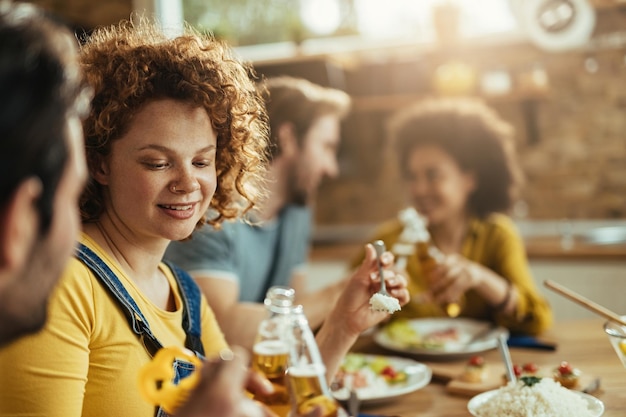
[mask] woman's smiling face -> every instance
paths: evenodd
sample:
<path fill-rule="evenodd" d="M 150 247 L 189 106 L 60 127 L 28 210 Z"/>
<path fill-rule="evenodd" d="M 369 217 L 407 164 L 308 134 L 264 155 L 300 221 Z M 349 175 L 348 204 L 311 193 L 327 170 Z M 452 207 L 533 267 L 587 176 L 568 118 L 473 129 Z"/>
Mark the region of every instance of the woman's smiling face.
<path fill-rule="evenodd" d="M 203 108 L 193 106 L 188 103 L 170 99 L 162 99 L 149 102 L 136 114 L 127 132 L 119 139 L 113 142 L 111 152 L 94 174 L 98 182 L 105 186 L 105 210 L 108 216 L 138 238 L 162 238 L 170 240 L 184 239 L 191 234 L 200 218 L 206 213 L 217 186 L 215 163 L 217 140 L 208 115 Z"/>
<path fill-rule="evenodd" d="M 462 170 L 455 160 L 440 147 L 433 145 L 423 145 L 412 149 L 407 160 L 406 175 L 405 181 L 412 204 L 422 214 L 428 218 L 429 224 L 438 225 L 466 214 L 467 200 L 475 188 L 475 180 L 473 174 Z"/>

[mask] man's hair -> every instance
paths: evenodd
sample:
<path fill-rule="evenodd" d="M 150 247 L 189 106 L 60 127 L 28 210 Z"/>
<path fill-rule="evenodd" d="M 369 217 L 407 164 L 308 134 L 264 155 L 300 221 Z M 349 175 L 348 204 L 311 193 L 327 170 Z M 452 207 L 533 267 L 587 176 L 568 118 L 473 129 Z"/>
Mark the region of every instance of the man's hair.
<path fill-rule="evenodd" d="M 30 177 L 38 177 L 43 184 L 43 191 L 38 201 L 41 233 L 46 233 L 51 223 L 53 200 L 68 157 L 67 131 L 66 126 L 68 112 L 76 110 L 81 84 L 80 72 L 76 60 L 77 43 L 68 29 L 42 14 L 40 10 L 29 4 L 0 1 L 0 211 L 6 205 L 21 182 Z"/>
<path fill-rule="evenodd" d="M 394 145 L 400 171 L 403 176 L 408 176 L 408 160 L 412 150 L 419 146 L 432 145 L 440 148 L 454 159 L 463 171 L 475 173 L 476 181 L 476 190 L 469 196 L 468 207 L 471 212 L 479 217 L 484 217 L 494 212 L 506 212 L 511 208 L 522 181 L 522 176 L 515 154 L 514 129 L 497 115 L 495 111 L 478 99 L 462 98 L 429 99 L 401 111 L 390 120 L 389 127 L 391 141 Z"/>
<path fill-rule="evenodd" d="M 271 159 L 281 153 L 276 135 L 280 126 L 289 122 L 293 127 L 300 146 L 304 137 L 312 125 L 319 117 L 332 114 L 342 118 L 346 116 L 350 108 L 351 100 L 348 94 L 340 90 L 321 86 L 304 79 L 285 76 L 281 76 L 267 79 L 263 85 L 265 102 L 269 118 L 271 137 L 271 142 L 269 152 Z"/>
<path fill-rule="evenodd" d="M 265 166 L 265 150 L 267 146 L 267 120 L 262 99 L 255 86 L 252 69 L 240 62 L 225 43 L 186 27 L 183 35 L 172 39 L 167 37 L 154 22 L 140 18 L 135 22 L 125 21 L 117 25 L 96 30 L 85 42 L 81 51 L 81 62 L 87 81 L 95 91 L 91 112 L 84 124 L 87 157 L 90 170 L 95 168 L 99 160 L 110 153 L 113 141 L 117 140 L 127 132 L 133 119 L 149 101 L 160 99 L 174 99 L 205 109 L 217 135 L 217 152 L 216 159 L 217 189 L 211 203 L 211 218 L 200 219 L 199 225 L 207 221 L 215 226 L 225 219 L 235 218 L 253 206 L 262 188 L 258 186 L 263 177 Z M 103 188 L 91 177 L 81 200 L 81 214 L 84 222 L 96 221 L 104 209 Z"/>

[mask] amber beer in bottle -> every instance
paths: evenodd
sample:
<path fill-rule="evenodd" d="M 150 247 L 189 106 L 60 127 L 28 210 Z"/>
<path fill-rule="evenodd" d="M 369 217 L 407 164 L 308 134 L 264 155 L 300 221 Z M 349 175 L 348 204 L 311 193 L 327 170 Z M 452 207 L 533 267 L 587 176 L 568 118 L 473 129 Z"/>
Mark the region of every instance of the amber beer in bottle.
<path fill-rule="evenodd" d="M 274 393 L 267 395 L 257 395 L 253 397 L 267 406 L 275 413 L 281 417 L 286 417 L 291 409 L 289 393 L 286 383 L 286 373 L 289 361 L 289 342 L 288 337 L 291 326 L 291 312 L 295 291 L 289 287 L 275 286 L 269 289 L 266 296 L 265 303 L 269 316 L 260 324 L 253 350 L 251 368 L 265 376 L 273 384 Z"/>
<path fill-rule="evenodd" d="M 399 214 L 399 218 L 404 227 L 399 237 L 399 241 L 394 245 L 392 250 L 398 257 L 396 266 L 402 268 L 406 268 L 406 257 L 410 255 L 414 251 L 424 274 L 428 275 L 438 264 L 442 263 L 444 259 L 444 255 L 434 243 L 430 234 L 427 228 L 427 219 L 416 211 L 413 207 L 402 210 Z M 440 307 L 446 315 L 450 317 L 455 317 L 460 314 L 463 302 L 463 299 L 456 302 L 446 304 Z M 422 295 L 416 297 L 417 302 L 424 302 Z"/>
<path fill-rule="evenodd" d="M 323 417 L 347 417 L 347 413 L 340 406 L 331 393 L 326 380 L 326 369 L 321 358 L 316 342 L 307 320 L 302 311 L 302 306 L 294 306 L 292 313 L 292 323 L 290 356 L 287 377 L 292 406 L 290 416 L 305 415 L 311 412 L 317 407 L 321 409 Z"/>

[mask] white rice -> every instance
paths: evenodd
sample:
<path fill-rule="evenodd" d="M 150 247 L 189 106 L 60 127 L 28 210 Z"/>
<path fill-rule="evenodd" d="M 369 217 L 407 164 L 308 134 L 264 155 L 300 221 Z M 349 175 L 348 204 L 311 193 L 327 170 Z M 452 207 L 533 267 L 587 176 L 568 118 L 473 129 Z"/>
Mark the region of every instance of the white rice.
<path fill-rule="evenodd" d="M 475 408 L 476 415 L 480 417 L 592 417 L 593 413 L 588 409 L 588 402 L 578 395 L 565 388 L 550 378 L 544 378 L 539 382 L 530 387 L 524 386 L 523 381 L 512 382 L 499 389 L 496 394 L 484 403 Z"/>
<path fill-rule="evenodd" d="M 397 298 L 384 295 L 380 293 L 376 293 L 369 299 L 370 309 L 377 311 L 384 311 L 390 313 L 401 310 L 401 307 Z"/>

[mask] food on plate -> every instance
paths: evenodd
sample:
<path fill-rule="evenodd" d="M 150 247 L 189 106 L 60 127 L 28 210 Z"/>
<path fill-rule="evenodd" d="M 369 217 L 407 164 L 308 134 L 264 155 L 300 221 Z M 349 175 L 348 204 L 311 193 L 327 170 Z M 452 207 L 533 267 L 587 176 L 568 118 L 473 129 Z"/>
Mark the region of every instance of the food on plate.
<path fill-rule="evenodd" d="M 368 356 L 356 353 L 348 353 L 334 378 L 332 385 L 333 391 L 338 391 L 351 388 L 355 389 L 360 396 L 365 396 L 378 390 L 385 389 L 390 385 L 402 383 L 407 381 L 408 377 L 407 373 L 403 370 L 395 366 L 388 358 L 381 356 Z"/>
<path fill-rule="evenodd" d="M 537 375 L 539 370 L 539 368 L 535 363 L 531 362 L 523 364 L 523 365 L 521 369 L 521 375 L 519 376 L 526 375 Z"/>
<path fill-rule="evenodd" d="M 457 328 L 452 326 L 434 330 L 430 332 L 422 334 L 415 329 L 407 319 L 400 319 L 392 322 L 386 326 L 384 330 L 388 337 L 398 344 L 404 347 L 411 348 L 440 349 L 444 349 L 447 343 L 459 341 L 459 333 Z"/>
<path fill-rule="evenodd" d="M 477 356 L 472 356 L 466 364 L 463 371 L 459 377 L 459 379 L 465 382 L 476 383 L 483 382 L 485 378 L 487 368 L 487 364 L 482 356 L 476 355 Z"/>
<path fill-rule="evenodd" d="M 513 371 L 516 378 L 520 378 L 526 376 L 538 376 L 540 369 L 534 362 L 529 362 L 522 365 L 517 364 L 513 364 Z M 506 374 L 503 374 L 502 377 L 503 384 L 507 384 L 508 380 Z"/>
<path fill-rule="evenodd" d="M 553 375 L 554 380 L 558 382 L 563 386 L 567 388 L 574 388 L 578 383 L 581 374 L 580 370 L 573 368 L 571 364 L 566 361 L 562 361 L 558 367 L 554 370 Z"/>
<path fill-rule="evenodd" d="M 381 311 L 386 312 L 391 314 L 402 309 L 399 303 L 399 300 L 393 297 L 376 292 L 378 293 L 373 294 L 369 301 L 370 308 L 375 311 Z"/>
<path fill-rule="evenodd" d="M 477 405 L 473 412 L 477 417 L 499 417 L 503 416 L 514 417 L 534 417 L 538 416 L 549 417 L 590 417 L 594 415 L 590 409 L 587 401 L 579 395 L 565 388 L 550 378 L 541 378 L 533 376 L 526 376 L 517 381 L 511 382 L 496 391 L 494 395 L 481 404 Z"/>

